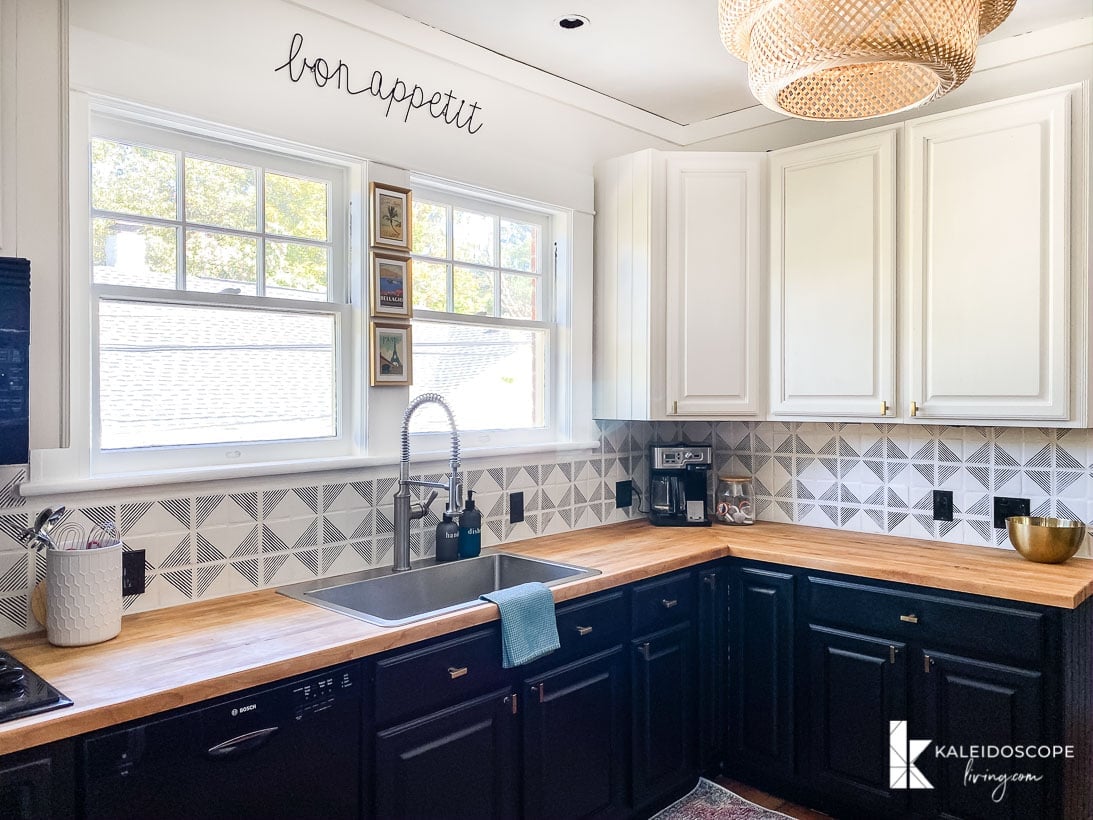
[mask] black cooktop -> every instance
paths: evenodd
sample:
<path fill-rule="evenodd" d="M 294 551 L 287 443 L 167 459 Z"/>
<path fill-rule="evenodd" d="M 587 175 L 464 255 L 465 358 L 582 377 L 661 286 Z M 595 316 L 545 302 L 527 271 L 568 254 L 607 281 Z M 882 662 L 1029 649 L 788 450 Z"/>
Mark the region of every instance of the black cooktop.
<path fill-rule="evenodd" d="M 32 671 L 26 668 L 16 659 L 6 652 L 0 651 L 0 721 L 11 720 L 42 712 L 72 705 L 72 701 Z"/>

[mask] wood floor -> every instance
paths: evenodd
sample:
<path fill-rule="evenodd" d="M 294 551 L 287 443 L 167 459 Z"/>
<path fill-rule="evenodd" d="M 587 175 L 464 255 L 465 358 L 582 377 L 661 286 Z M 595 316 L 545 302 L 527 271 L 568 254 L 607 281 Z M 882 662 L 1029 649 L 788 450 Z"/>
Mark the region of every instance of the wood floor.
<path fill-rule="evenodd" d="M 780 812 L 798 820 L 833 820 L 829 815 L 810 809 L 788 801 L 727 777 L 720 777 L 715 781 L 720 785 L 734 792 L 745 799 L 765 808 Z"/>

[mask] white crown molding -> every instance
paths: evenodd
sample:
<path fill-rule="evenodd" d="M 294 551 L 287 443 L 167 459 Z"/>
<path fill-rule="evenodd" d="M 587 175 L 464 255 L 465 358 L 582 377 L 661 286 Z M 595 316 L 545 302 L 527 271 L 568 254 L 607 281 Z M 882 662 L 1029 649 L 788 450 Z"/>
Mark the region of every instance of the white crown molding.
<path fill-rule="evenodd" d="M 613 122 L 682 147 L 741 132 L 787 119 L 759 104 L 686 125 L 674 122 L 606 95 L 499 54 L 364 0 L 285 0 L 292 4 L 349 24 L 389 40 Z M 1048 28 L 981 44 L 978 49 L 976 71 L 984 71 L 1037 57 L 1093 44 L 1093 21 L 1092 17 L 1059 24 Z"/>

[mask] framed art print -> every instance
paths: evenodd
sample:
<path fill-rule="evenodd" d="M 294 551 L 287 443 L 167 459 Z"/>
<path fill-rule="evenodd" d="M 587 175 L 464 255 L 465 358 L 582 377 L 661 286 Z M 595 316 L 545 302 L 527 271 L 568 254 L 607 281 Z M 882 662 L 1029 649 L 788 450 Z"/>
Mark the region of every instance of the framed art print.
<path fill-rule="evenodd" d="M 412 228 L 412 194 L 410 189 L 376 183 L 371 183 L 371 245 L 378 247 L 395 248 L 409 253 L 411 248 Z"/>
<path fill-rule="evenodd" d="M 412 331 L 411 326 L 375 321 L 371 322 L 371 386 L 409 386 L 412 382 Z"/>
<path fill-rule="evenodd" d="M 412 315 L 412 261 L 408 258 L 372 251 L 371 281 L 371 314 L 376 317 L 385 316 L 409 319 Z"/>

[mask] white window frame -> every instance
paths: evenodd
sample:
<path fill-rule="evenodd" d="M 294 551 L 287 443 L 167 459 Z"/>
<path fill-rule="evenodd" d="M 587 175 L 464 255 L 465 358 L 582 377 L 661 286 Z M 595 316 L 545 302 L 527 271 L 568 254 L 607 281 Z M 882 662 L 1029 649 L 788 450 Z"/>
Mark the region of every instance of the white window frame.
<path fill-rule="evenodd" d="M 360 314 L 359 227 L 364 171 L 361 162 L 225 129 L 200 126 L 192 122 L 84 99 L 86 132 L 73 136 L 72 189 L 72 332 L 85 338 L 87 355 L 72 359 L 70 463 L 76 450 L 81 467 L 63 472 L 92 479 L 109 476 L 188 472 L 284 462 L 302 463 L 357 456 L 363 452 L 364 423 L 362 365 L 364 358 Z M 107 299 L 177 305 L 219 306 L 335 317 L 336 435 L 322 438 L 101 450 L 98 408 L 98 306 Z M 90 140 L 98 137 L 246 165 L 262 164 L 266 169 L 330 182 L 328 205 L 331 257 L 327 302 L 134 287 L 93 283 L 90 225 L 95 216 L 108 216 L 91 208 Z M 161 221 L 118 214 L 118 218 L 156 224 L 186 227 L 183 202 L 174 220 Z M 177 252 L 180 266 L 185 258 L 182 241 Z"/>
<path fill-rule="evenodd" d="M 540 204 L 505 197 L 424 177 L 412 176 L 414 203 L 433 202 L 449 206 L 447 233 L 447 258 L 411 254 L 416 261 L 503 271 L 499 255 L 494 265 L 463 262 L 453 259 L 452 208 L 487 214 L 508 220 L 536 224 L 542 227 L 542 262 L 539 320 L 526 320 L 479 316 L 414 308 L 413 321 L 425 321 L 474 326 L 546 330 L 544 394 L 542 398 L 543 427 L 480 430 L 464 428 L 457 412 L 456 419 L 464 448 L 513 448 L 568 442 L 571 436 L 572 420 L 569 404 L 569 364 L 570 348 L 565 331 L 566 312 L 560 304 L 570 289 L 568 266 L 559 263 L 558 234 L 564 232 L 565 215 Z M 420 433 L 412 433 L 415 451 L 442 451 L 448 439 L 445 433 Z M 500 279 L 495 286 L 495 304 L 500 304 Z M 500 235 L 495 236 L 495 251 L 499 254 Z"/>

